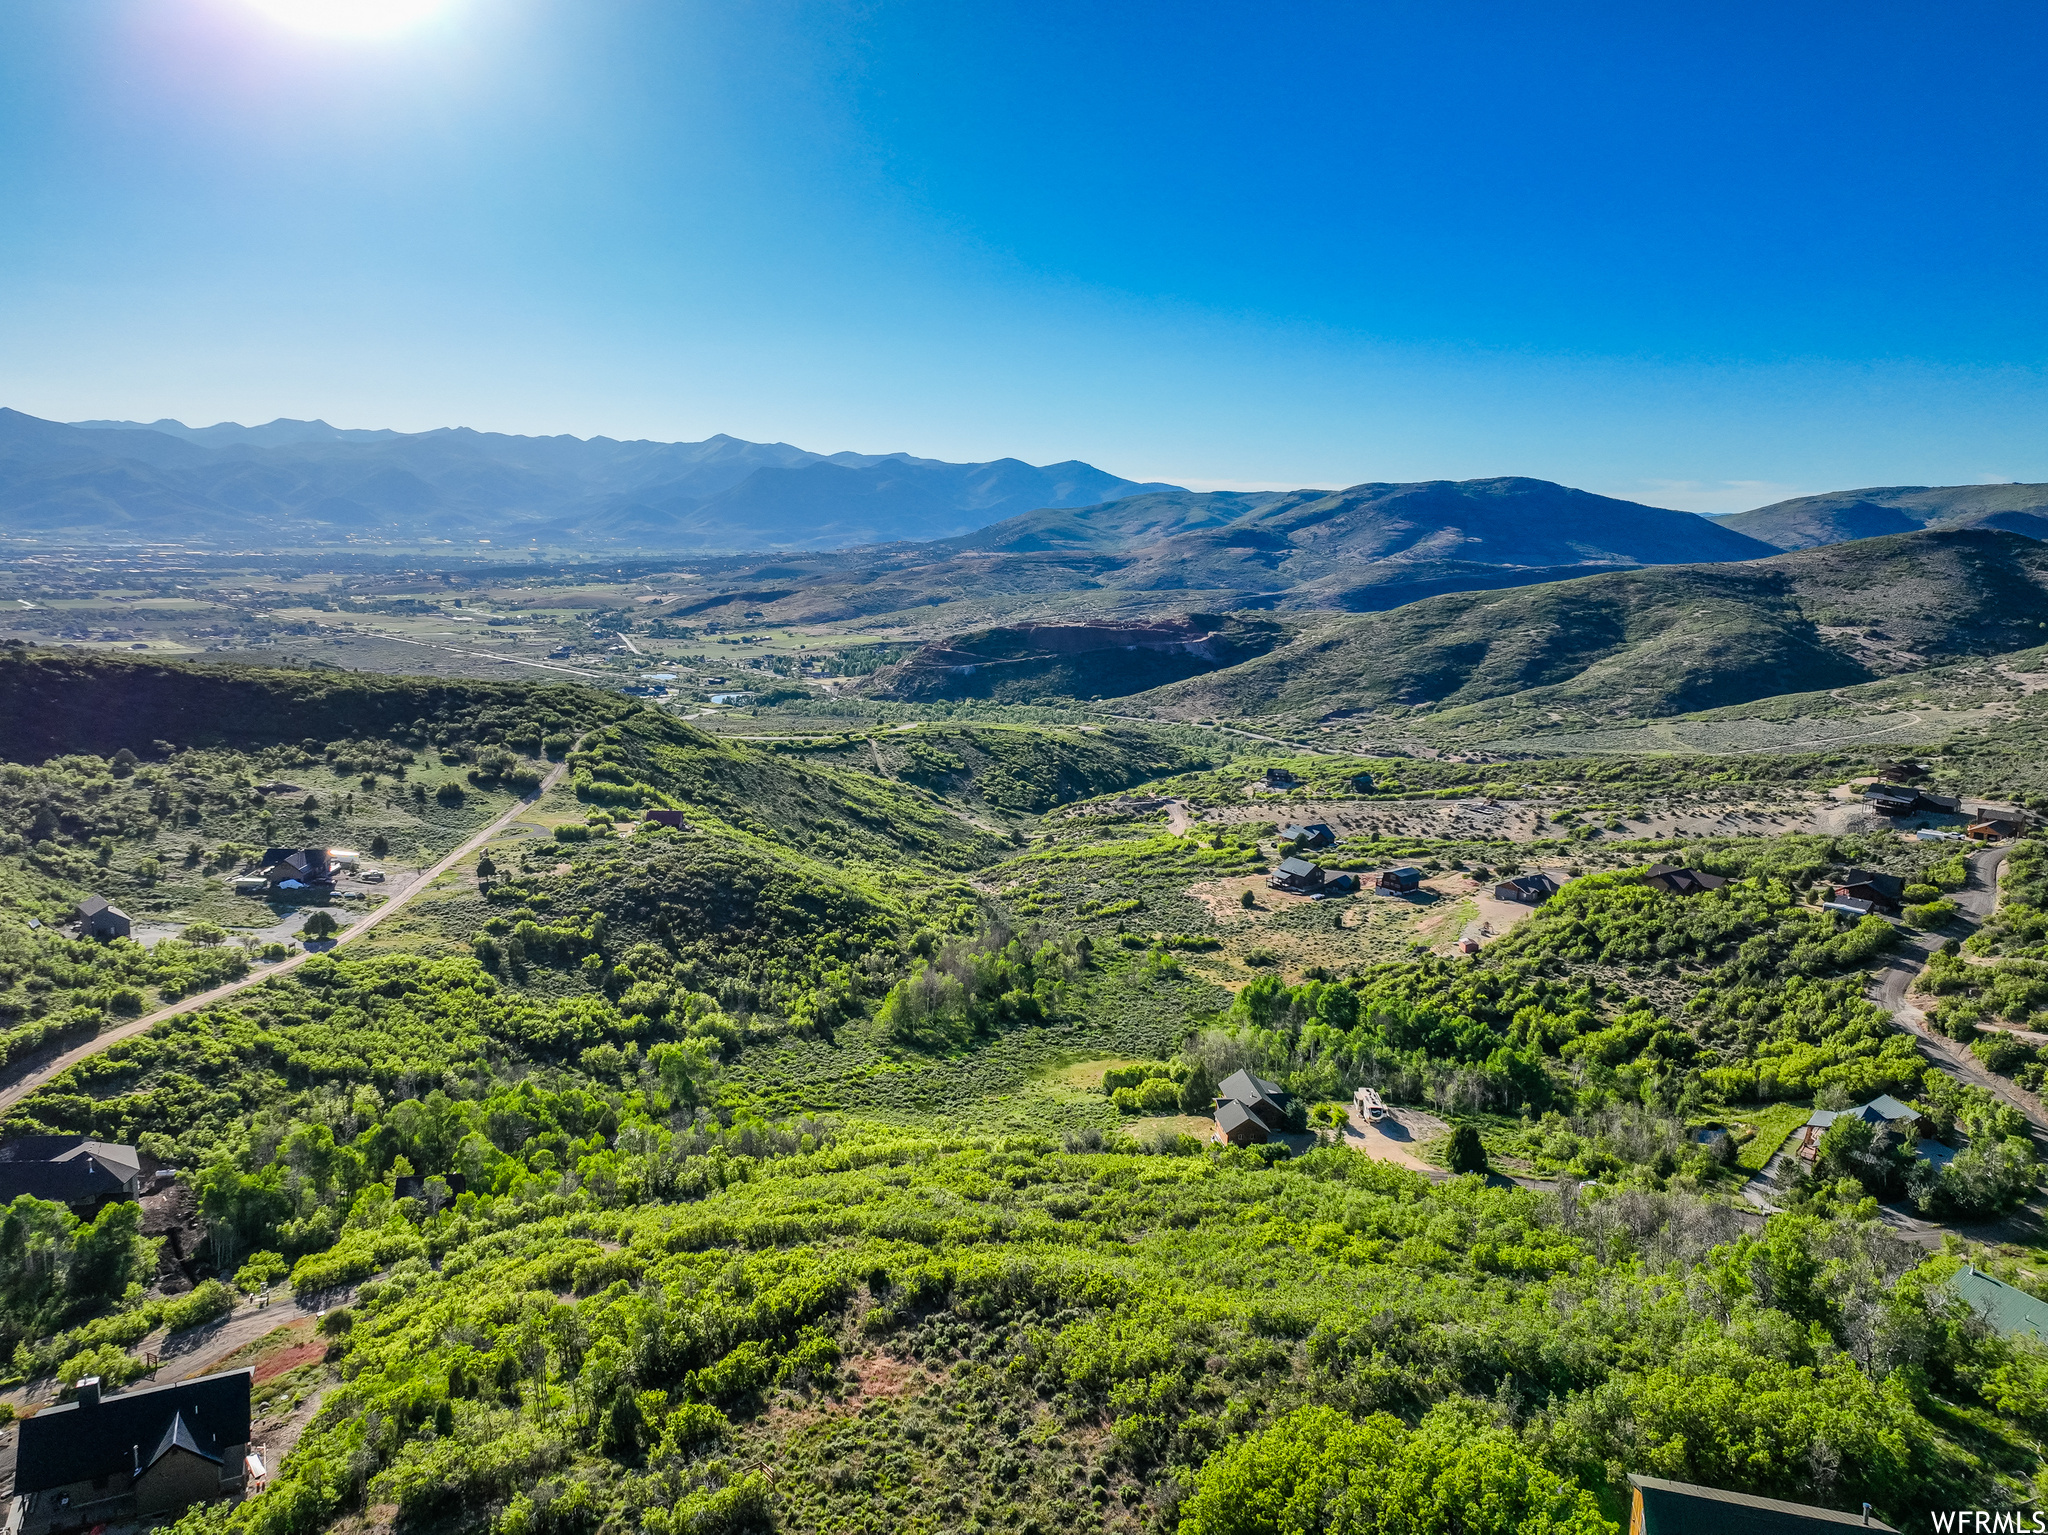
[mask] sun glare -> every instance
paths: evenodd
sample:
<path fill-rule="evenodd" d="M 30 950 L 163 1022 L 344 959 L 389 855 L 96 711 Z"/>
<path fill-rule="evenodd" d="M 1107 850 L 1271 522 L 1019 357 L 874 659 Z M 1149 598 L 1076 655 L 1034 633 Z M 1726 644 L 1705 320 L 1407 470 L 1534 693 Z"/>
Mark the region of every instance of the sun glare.
<path fill-rule="evenodd" d="M 249 0 L 255 8 L 274 19 L 299 30 L 333 36 L 370 37 L 394 34 L 442 9 L 447 0 Z"/>

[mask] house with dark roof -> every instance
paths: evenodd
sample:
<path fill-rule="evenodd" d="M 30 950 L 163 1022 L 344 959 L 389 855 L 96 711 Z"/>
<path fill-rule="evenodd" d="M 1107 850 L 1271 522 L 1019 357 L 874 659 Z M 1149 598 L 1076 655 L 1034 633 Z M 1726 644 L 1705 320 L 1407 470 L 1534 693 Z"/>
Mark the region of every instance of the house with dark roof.
<path fill-rule="evenodd" d="M 1894 762 L 1881 765 L 1875 775 L 1880 779 L 1889 783 L 1910 783 L 1927 775 L 1927 768 L 1925 764 L 1906 762 Z"/>
<path fill-rule="evenodd" d="M 329 850 L 322 848 L 289 849 L 285 848 L 266 849 L 262 859 L 263 877 L 270 888 L 288 890 L 329 887 L 336 882 L 337 872 L 329 857 Z"/>
<path fill-rule="evenodd" d="M 1283 767 L 1270 767 L 1257 779 L 1251 787 L 1272 790 L 1285 790 L 1300 786 L 1302 782 L 1291 770 Z"/>
<path fill-rule="evenodd" d="M 1278 841 L 1283 845 L 1296 844 L 1313 850 L 1333 845 L 1336 840 L 1335 834 L 1329 826 L 1323 823 L 1310 823 L 1305 825 L 1288 825 L 1281 830 Z"/>
<path fill-rule="evenodd" d="M 1286 892 L 1310 895 L 1348 894 L 1358 887 L 1355 876 L 1327 871 L 1314 862 L 1298 856 L 1292 856 L 1282 860 L 1268 879 L 1269 888 Z"/>
<path fill-rule="evenodd" d="M 1350 782 L 1353 789 L 1360 792 L 1371 792 L 1375 786 L 1375 780 L 1371 773 L 1362 771 L 1351 775 Z"/>
<path fill-rule="evenodd" d="M 1953 797 L 1934 794 L 1905 785 L 1881 784 L 1866 789 L 1865 804 L 1880 815 L 1894 818 L 1923 813 L 1940 814 L 1957 814 L 1960 810 L 1960 801 Z"/>
<path fill-rule="evenodd" d="M 1833 893 L 1837 900 L 1850 900 L 1866 902 L 1874 908 L 1895 909 L 1903 899 L 1905 881 L 1901 876 L 1858 868 L 1849 868 L 1834 882 Z"/>
<path fill-rule="evenodd" d="M 43 1409 L 20 1423 L 14 1485 L 19 1535 L 35 1535 L 174 1514 L 196 1503 L 239 1494 L 246 1483 L 252 1371 L 246 1368 L 102 1397 L 96 1376 L 79 1381 L 76 1402 Z"/>
<path fill-rule="evenodd" d="M 689 826 L 684 812 L 680 810 L 655 808 L 646 810 L 643 815 L 644 821 L 677 829 L 684 829 Z"/>
<path fill-rule="evenodd" d="M 1492 892 L 1495 899 L 1533 905 L 1546 901 L 1561 889 L 1561 883 L 1548 872 L 1539 870 L 1532 873 L 1515 876 L 1496 884 Z"/>
<path fill-rule="evenodd" d="M 0 1144 L 0 1206 L 24 1195 L 67 1206 L 80 1215 L 95 1212 L 106 1203 L 138 1198 L 144 1181 L 154 1170 L 137 1148 L 65 1135 L 22 1136 Z"/>
<path fill-rule="evenodd" d="M 82 936 L 109 938 L 131 936 L 132 921 L 128 914 L 99 896 L 92 894 L 76 905 L 76 919 Z"/>
<path fill-rule="evenodd" d="M 1841 1535 L 1844 1525 L 1891 1534 L 1892 1528 L 1873 1517 L 1867 1504 L 1856 1514 L 1632 1474 L 1627 1478 L 1631 1488 L 1629 1535 Z"/>
<path fill-rule="evenodd" d="M 1274 1132 L 1286 1130 L 1291 1114 L 1287 1093 L 1276 1084 L 1240 1069 L 1218 1085 L 1215 1114 L 1219 1138 L 1233 1145 L 1265 1143 Z"/>
<path fill-rule="evenodd" d="M 1649 867 L 1644 876 L 1643 883 L 1666 893 L 1683 896 L 1697 895 L 1726 885 L 1729 881 L 1724 877 L 1705 872 L 1657 863 Z"/>
<path fill-rule="evenodd" d="M 1398 866 L 1380 872 L 1375 879 L 1375 887 L 1383 893 L 1402 894 L 1416 892 L 1422 887 L 1422 871 L 1411 866 Z"/>
<path fill-rule="evenodd" d="M 1971 823 L 1966 828 L 1966 833 L 1969 837 L 1981 840 L 2001 840 L 2019 836 L 2025 829 L 2024 822 L 2015 817 L 2004 815 L 1988 815 L 1979 820 Z"/>
<path fill-rule="evenodd" d="M 1219 1138 L 1228 1144 L 1238 1146 L 1266 1143 L 1270 1136 L 1270 1130 L 1262 1120 L 1241 1103 L 1227 1099 L 1216 1108 L 1215 1117 Z"/>

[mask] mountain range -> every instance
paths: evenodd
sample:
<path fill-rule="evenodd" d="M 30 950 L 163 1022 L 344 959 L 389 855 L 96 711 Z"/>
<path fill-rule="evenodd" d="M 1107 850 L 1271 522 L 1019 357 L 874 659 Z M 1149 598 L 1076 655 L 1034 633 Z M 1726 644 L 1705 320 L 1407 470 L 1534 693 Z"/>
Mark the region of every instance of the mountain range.
<path fill-rule="evenodd" d="M 0 408 L 0 532 L 52 541 L 122 538 L 238 545 L 407 544 L 438 541 L 585 548 L 708 550 L 839 547 L 951 536 L 1038 508 L 1089 505 L 1167 486 L 1128 481 L 1078 461 L 1035 467 L 1014 459 L 960 465 L 903 454 L 817 454 L 784 443 L 760 444 L 722 435 L 687 443 L 515 436 L 456 428 L 417 433 L 338 429 L 316 420 L 191 428 L 174 421 L 56 423 Z"/>

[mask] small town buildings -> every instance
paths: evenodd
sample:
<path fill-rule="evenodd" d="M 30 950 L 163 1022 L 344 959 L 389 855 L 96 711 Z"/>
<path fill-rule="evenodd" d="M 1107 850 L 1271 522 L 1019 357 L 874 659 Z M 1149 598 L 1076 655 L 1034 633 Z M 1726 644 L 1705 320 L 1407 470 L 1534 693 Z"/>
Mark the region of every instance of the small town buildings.
<path fill-rule="evenodd" d="M 1729 881 L 1723 876 L 1658 863 L 1651 866 L 1645 873 L 1644 883 L 1669 894 L 1688 896 L 1702 893 L 1725 886 Z"/>
<path fill-rule="evenodd" d="M 1874 902 L 1853 897 L 1837 895 L 1822 902 L 1822 909 L 1837 912 L 1858 920 L 1875 912 L 1877 908 Z"/>
<path fill-rule="evenodd" d="M 1562 889 L 1561 884 L 1552 874 L 1540 870 L 1532 873 L 1516 876 L 1496 884 L 1492 893 L 1495 899 L 1531 905 L 1541 904 Z"/>
<path fill-rule="evenodd" d="M 1911 783 L 1926 776 L 1928 770 L 1925 764 L 1905 762 L 1892 762 L 1880 766 L 1876 772 L 1876 777 L 1885 782 L 1898 784 Z"/>
<path fill-rule="evenodd" d="M 1375 887 L 1383 893 L 1402 894 L 1420 891 L 1423 876 L 1420 870 L 1411 866 L 1399 866 L 1382 871 L 1376 876 Z"/>
<path fill-rule="evenodd" d="M 1258 780 L 1251 787 L 1269 790 L 1286 790 L 1301 786 L 1302 781 L 1292 771 L 1283 767 L 1273 767 L 1267 769 Z"/>
<path fill-rule="evenodd" d="M 128 937 L 132 930 L 132 920 L 129 915 L 100 896 L 92 895 L 77 904 L 76 917 L 82 936 L 105 938 Z"/>
<path fill-rule="evenodd" d="M 1969 837 L 1980 840 L 2002 840 L 2018 836 L 2025 830 L 2024 823 L 2015 818 L 2004 816 L 1987 816 L 1966 826 L 1966 832 Z"/>
<path fill-rule="evenodd" d="M 1335 834 L 1326 823 L 1310 823 L 1305 825 L 1297 824 L 1284 827 L 1279 834 L 1279 841 L 1282 845 L 1293 844 L 1312 849 L 1317 849 L 1333 845 L 1336 840 Z"/>
<path fill-rule="evenodd" d="M 643 821 L 677 829 L 685 829 L 689 825 L 683 811 L 671 809 L 649 809 L 644 812 Z"/>
<path fill-rule="evenodd" d="M 1231 1145 L 1259 1144 L 1267 1141 L 1274 1132 L 1286 1129 L 1290 1115 L 1287 1094 L 1278 1085 L 1240 1069 L 1225 1079 L 1218 1087 L 1215 1114 L 1218 1137 Z"/>
<path fill-rule="evenodd" d="M 70 1135 L 30 1135 L 0 1143 L 0 1207 L 23 1195 L 65 1205 L 77 1213 L 90 1213 L 109 1202 L 139 1198 L 145 1178 L 154 1170 L 137 1148 Z"/>
<path fill-rule="evenodd" d="M 102 1396 L 96 1376 L 79 1381 L 76 1402 L 43 1409 L 20 1423 L 14 1485 L 17 1502 L 14 1523 L 21 1535 L 42 1535 L 112 1523 L 159 1519 L 196 1504 L 240 1493 L 247 1481 L 252 1370 L 245 1368 L 181 1382 Z"/>
<path fill-rule="evenodd" d="M 1854 1514 L 1701 1486 L 1630 1474 L 1630 1514 L 1628 1535 L 1840 1535 L 1844 1526 L 1896 1535 L 1865 1508 Z"/>

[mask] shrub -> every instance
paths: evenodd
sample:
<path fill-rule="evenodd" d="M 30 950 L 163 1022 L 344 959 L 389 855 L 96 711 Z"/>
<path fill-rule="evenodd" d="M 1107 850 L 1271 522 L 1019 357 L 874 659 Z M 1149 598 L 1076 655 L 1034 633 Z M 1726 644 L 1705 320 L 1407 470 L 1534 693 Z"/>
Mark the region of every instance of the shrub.
<path fill-rule="evenodd" d="M 465 803 L 467 795 L 462 785 L 452 779 L 440 785 L 433 793 L 437 802 L 446 807 L 458 807 Z"/>
<path fill-rule="evenodd" d="M 555 827 L 553 834 L 555 840 L 561 842 L 588 842 L 591 837 L 591 829 L 588 825 L 576 824 L 568 824 Z"/>

